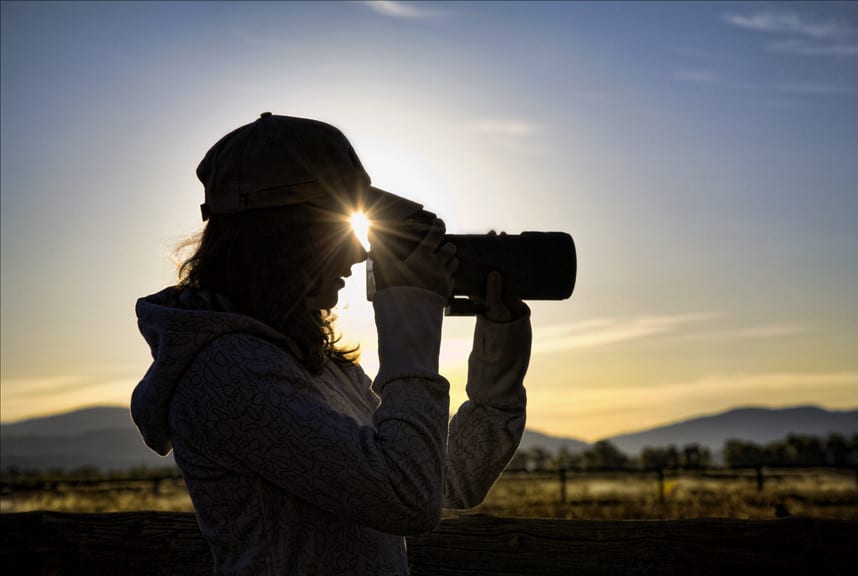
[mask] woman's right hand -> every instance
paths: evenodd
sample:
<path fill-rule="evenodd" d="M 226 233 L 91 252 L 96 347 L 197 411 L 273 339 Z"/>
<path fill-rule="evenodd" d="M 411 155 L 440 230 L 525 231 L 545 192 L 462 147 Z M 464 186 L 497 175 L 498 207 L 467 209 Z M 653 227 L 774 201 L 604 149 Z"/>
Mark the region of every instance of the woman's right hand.
<path fill-rule="evenodd" d="M 459 265 L 455 245 L 449 242 L 441 244 L 445 231 L 445 224 L 439 219 L 435 219 L 426 235 L 414 250 L 404 261 L 385 256 L 383 246 L 372 250 L 371 255 L 373 262 L 373 273 L 379 287 L 402 286 L 413 286 L 427 289 L 439 294 L 446 300 L 452 293 L 454 285 L 453 277 Z M 371 234 L 370 243 L 372 244 L 373 238 Z"/>

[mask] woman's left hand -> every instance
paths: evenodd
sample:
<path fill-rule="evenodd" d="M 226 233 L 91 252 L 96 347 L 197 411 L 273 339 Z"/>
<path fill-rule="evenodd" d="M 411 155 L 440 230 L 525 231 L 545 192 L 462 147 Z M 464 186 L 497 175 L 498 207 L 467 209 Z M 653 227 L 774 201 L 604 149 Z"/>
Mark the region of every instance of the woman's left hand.
<path fill-rule="evenodd" d="M 488 274 L 487 280 L 485 308 L 483 314 L 487 320 L 498 322 L 510 322 L 518 319 L 526 315 L 528 311 L 527 307 L 521 299 L 516 297 L 504 297 L 503 290 L 503 282 L 501 274 L 497 271 L 493 271 Z"/>

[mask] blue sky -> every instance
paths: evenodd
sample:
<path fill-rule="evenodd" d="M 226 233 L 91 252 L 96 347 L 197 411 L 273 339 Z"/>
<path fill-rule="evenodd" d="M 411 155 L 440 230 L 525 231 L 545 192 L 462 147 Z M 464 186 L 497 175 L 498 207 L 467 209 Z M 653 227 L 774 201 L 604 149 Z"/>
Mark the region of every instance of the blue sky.
<path fill-rule="evenodd" d="M 858 226 L 858 9 L 854 3 L 678 3 L 492 2 L 156 3 L 2 2 L 2 45 L 2 187 L 2 421 L 97 403 L 124 403 L 148 364 L 148 351 L 136 331 L 133 301 L 174 281 L 173 246 L 198 229 L 202 191 L 193 171 L 206 149 L 222 135 L 267 110 L 333 122 L 349 136 L 376 184 L 422 202 L 458 232 L 564 230 L 576 237 L 581 269 L 575 296 L 565 303 L 533 303 L 536 344 L 528 382 L 531 427 L 590 439 L 735 406 L 814 403 L 833 408 L 858 406 Z M 368 373 L 377 369 L 371 313 L 362 296 L 358 268 L 338 310 L 346 340 L 360 341 Z M 471 320 L 447 321 L 442 364 L 459 401 Z"/>

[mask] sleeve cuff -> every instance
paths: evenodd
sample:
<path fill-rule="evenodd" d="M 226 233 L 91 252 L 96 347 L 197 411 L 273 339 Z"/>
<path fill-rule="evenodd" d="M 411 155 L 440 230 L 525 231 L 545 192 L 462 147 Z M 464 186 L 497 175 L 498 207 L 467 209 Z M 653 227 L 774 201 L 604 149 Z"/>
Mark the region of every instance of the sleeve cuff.
<path fill-rule="evenodd" d="M 523 382 L 529 363 L 532 340 L 530 317 L 529 312 L 525 316 L 507 323 L 492 322 L 481 316 L 477 320 L 472 351 L 469 358 L 468 381 L 466 389 L 470 399 L 480 403 L 492 406 L 503 406 L 524 403 L 526 398 Z"/>
<path fill-rule="evenodd" d="M 439 378 L 438 371 L 443 311 L 446 301 L 442 296 L 432 291 L 417 287 L 395 286 L 380 290 L 374 297 L 373 302 L 378 338 L 379 370 L 375 380 L 378 387 L 390 380 L 405 377 Z"/>

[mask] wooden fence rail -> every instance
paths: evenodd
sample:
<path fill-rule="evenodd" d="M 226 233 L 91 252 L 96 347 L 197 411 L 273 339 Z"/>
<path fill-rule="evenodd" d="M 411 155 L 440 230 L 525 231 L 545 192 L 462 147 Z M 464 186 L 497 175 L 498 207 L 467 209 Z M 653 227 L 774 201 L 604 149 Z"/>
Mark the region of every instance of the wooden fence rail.
<path fill-rule="evenodd" d="M 511 575 L 623 574 L 739 574 L 754 570 L 766 574 L 855 574 L 858 563 L 858 523 L 794 517 L 762 521 L 715 519 L 653 521 L 593 521 L 495 518 L 481 515 L 444 520 L 435 531 L 407 539 L 412 575 Z M 191 513 L 141 512 L 101 514 L 70 514 L 47 512 L 0 514 L 0 563 L 4 574 L 67 575 L 71 574 L 174 575 L 207 575 L 211 573 L 210 555 Z"/>

